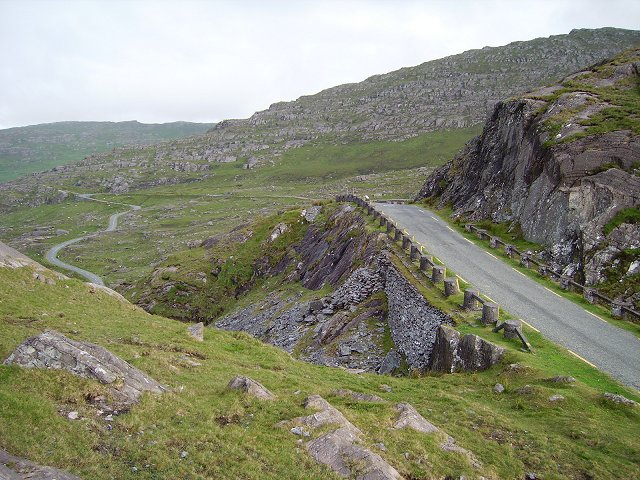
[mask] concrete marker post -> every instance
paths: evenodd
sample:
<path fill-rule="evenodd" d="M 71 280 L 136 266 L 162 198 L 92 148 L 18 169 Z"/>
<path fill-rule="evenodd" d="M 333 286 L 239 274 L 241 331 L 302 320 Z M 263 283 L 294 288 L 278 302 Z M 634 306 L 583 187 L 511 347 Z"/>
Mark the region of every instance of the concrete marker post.
<path fill-rule="evenodd" d="M 507 320 L 504 324 L 503 338 L 508 339 L 513 339 L 518 338 L 517 330 L 521 329 L 521 320 Z"/>
<path fill-rule="evenodd" d="M 448 297 L 459 293 L 460 291 L 458 279 L 457 277 L 449 277 L 444 279 L 444 293 L 446 297 Z"/>
<path fill-rule="evenodd" d="M 478 290 L 470 289 L 466 289 L 464 292 L 463 308 L 466 310 L 475 310 L 479 308 L 479 304 L 478 300 L 479 292 Z"/>
<path fill-rule="evenodd" d="M 443 266 L 434 266 L 432 270 L 432 275 L 431 279 L 434 284 L 437 284 L 443 281 L 446 272 L 446 268 Z"/>
<path fill-rule="evenodd" d="M 491 302 L 484 302 L 482 309 L 482 320 L 483 325 L 488 325 L 492 324 L 497 323 L 499 314 L 499 307 L 497 303 Z"/>

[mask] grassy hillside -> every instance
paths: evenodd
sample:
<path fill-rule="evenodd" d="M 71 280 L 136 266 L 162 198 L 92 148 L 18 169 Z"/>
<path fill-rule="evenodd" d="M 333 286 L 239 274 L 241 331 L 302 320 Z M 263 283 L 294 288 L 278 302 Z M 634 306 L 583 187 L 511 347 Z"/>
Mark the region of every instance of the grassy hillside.
<path fill-rule="evenodd" d="M 99 195 L 101 199 L 141 205 L 143 209 L 125 216 L 118 231 L 101 235 L 62 251 L 61 258 L 103 276 L 110 285 L 133 283 L 150 274 L 154 266 L 174 252 L 186 249 L 189 244 L 229 230 L 233 227 L 253 220 L 258 215 L 267 215 L 289 206 L 310 204 L 310 199 L 329 198 L 350 188 L 373 198 L 381 197 L 392 198 L 412 196 L 428 172 L 445 162 L 470 138 L 480 131 L 476 128 L 428 133 L 402 142 L 376 142 L 341 145 L 314 145 L 290 150 L 277 160 L 273 166 L 247 170 L 237 163 L 213 165 L 210 178 L 204 181 L 157 187 L 130 192 L 126 195 Z M 105 228 L 109 215 L 124 208 L 71 198 L 60 204 L 17 208 L 0 216 L 0 239 L 41 261 L 47 249 L 64 240 Z M 67 230 L 68 234 L 60 236 L 34 237 L 30 234 L 46 226 Z M 74 191 L 80 190 L 70 181 L 64 188 Z"/>
<path fill-rule="evenodd" d="M 127 145 L 146 145 L 204 133 L 214 124 L 201 124 L 185 122 L 177 122 L 161 124 L 145 124 L 134 121 L 127 122 L 62 122 L 21 127 L 0 130 L 0 183 L 15 179 L 25 175 L 78 161 L 90 154 L 106 152 L 116 147 Z"/>
<path fill-rule="evenodd" d="M 55 329 L 72 338 L 99 343 L 173 389 L 162 396 L 145 396 L 141 404 L 107 423 L 86 399 L 106 392 L 102 385 L 64 373 L 0 366 L 0 448 L 40 463 L 62 467 L 85 478 L 256 478 L 326 479 L 338 477 L 314 463 L 289 430 L 275 427 L 276 422 L 309 413 L 301 407 L 305 395 L 318 393 L 324 396 L 364 432 L 365 443 L 384 457 L 407 478 L 442 478 L 446 476 L 473 478 L 522 478 L 525 472 L 534 472 L 541 478 L 634 478 L 640 475 L 640 450 L 637 444 L 640 410 L 611 404 L 600 398 L 601 391 L 618 391 L 634 397 L 600 373 L 529 331 L 538 354 L 526 354 L 476 324 L 464 325 L 463 330 L 478 333 L 509 348 L 505 363 L 483 373 L 401 378 L 352 373 L 303 363 L 246 335 L 207 329 L 203 344 L 187 337 L 184 324 L 146 313 L 72 279 L 49 286 L 34 279 L 29 269 L 1 269 L 0 274 L 0 358 L 5 358 L 21 341 L 46 329 Z M 395 418 L 393 403 L 406 400 L 477 456 L 484 466 L 474 470 L 459 453 L 441 451 L 437 437 L 390 428 Z M 275 402 L 261 403 L 224 388 L 235 374 L 245 374 L 263 383 L 279 397 Z M 380 395 L 389 403 L 359 402 L 331 395 L 336 387 Z M 566 387 L 543 380 L 558 373 L 576 376 L 578 383 Z M 505 394 L 495 395 L 491 389 L 498 380 L 506 386 Z M 63 415 L 72 410 L 80 412 L 80 419 L 72 422 Z M 548 397 L 559 392 L 566 398 L 563 402 L 548 402 Z M 516 361 L 527 366 L 517 372 L 507 365 Z M 390 394 L 379 390 L 382 382 L 392 387 Z M 376 450 L 375 443 L 384 443 L 387 451 Z"/>

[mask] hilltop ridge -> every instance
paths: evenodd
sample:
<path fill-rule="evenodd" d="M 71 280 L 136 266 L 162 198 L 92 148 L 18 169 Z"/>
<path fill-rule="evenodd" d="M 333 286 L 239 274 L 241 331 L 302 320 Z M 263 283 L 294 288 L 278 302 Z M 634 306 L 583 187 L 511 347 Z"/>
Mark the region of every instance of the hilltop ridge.
<path fill-rule="evenodd" d="M 119 193 L 161 184 L 188 182 L 209 178 L 215 173 L 216 165 L 228 163 L 247 168 L 274 164 L 283 153 L 304 146 L 337 145 L 376 141 L 398 142 L 430 132 L 469 127 L 481 123 L 497 101 L 554 81 L 587 65 L 601 61 L 640 42 L 640 32 L 611 28 L 575 30 L 568 34 L 470 51 L 369 78 L 362 82 L 338 86 L 288 102 L 274 103 L 269 109 L 257 112 L 248 119 L 222 121 L 204 135 L 146 147 L 120 148 L 110 153 L 93 155 L 78 163 L 5 186 L 0 192 L 6 203 L 16 203 L 15 195 L 4 195 L 2 190 L 21 193 L 21 197 L 44 196 L 51 185 L 74 184 L 86 189 Z"/>

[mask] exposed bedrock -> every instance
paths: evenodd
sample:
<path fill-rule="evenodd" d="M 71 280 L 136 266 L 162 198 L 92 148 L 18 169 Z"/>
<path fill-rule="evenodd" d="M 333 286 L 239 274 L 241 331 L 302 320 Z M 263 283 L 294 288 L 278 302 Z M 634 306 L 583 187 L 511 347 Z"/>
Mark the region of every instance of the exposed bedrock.
<path fill-rule="evenodd" d="M 168 389 L 144 373 L 100 346 L 86 342 L 74 341 L 55 331 L 47 331 L 39 335 L 28 339 L 23 343 L 4 361 L 4 365 L 17 365 L 27 368 L 36 368 L 65 370 L 73 374 L 86 378 L 97 380 L 101 383 L 113 386 L 111 390 L 112 394 L 117 401 L 125 405 L 129 405 L 138 402 L 143 392 L 162 393 Z"/>

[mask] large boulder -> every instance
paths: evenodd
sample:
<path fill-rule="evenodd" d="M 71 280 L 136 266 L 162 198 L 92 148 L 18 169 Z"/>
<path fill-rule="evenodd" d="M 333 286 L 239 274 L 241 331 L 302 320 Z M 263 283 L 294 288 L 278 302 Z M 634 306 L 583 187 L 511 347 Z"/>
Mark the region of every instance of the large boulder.
<path fill-rule="evenodd" d="M 262 400 L 273 400 L 277 397 L 257 381 L 255 381 L 248 377 L 244 376 L 236 376 L 228 383 L 228 388 L 231 389 L 239 390 L 249 395 Z"/>
<path fill-rule="evenodd" d="M 444 441 L 440 444 L 440 448 L 444 451 L 454 452 L 459 453 L 466 457 L 470 464 L 476 468 L 480 468 L 481 464 L 473 453 L 458 445 L 454 438 L 442 431 L 437 427 L 428 421 L 409 403 L 404 402 L 396 405 L 396 409 L 399 414 L 394 426 L 395 429 L 409 428 L 421 433 L 430 434 L 438 434 L 444 437 Z"/>
<path fill-rule="evenodd" d="M 37 368 L 65 370 L 82 377 L 97 380 L 102 383 L 112 386 L 111 390 L 116 400 L 126 405 L 130 405 L 138 402 L 143 392 L 161 393 L 166 392 L 167 388 L 144 373 L 100 346 L 86 342 L 74 341 L 55 331 L 47 331 L 39 335 L 28 339 L 23 343 L 4 361 L 5 365 L 17 365 L 27 368 Z"/>
<path fill-rule="evenodd" d="M 461 335 L 458 331 L 446 325 L 439 325 L 436 335 L 436 339 L 430 360 L 429 369 L 434 371 L 452 373 L 456 371 L 479 371 L 486 370 L 500 361 L 504 353 L 504 349 L 473 334 Z"/>
<path fill-rule="evenodd" d="M 398 472 L 379 455 L 356 443 L 358 438 L 350 429 L 343 427 L 318 437 L 306 446 L 310 455 L 319 463 L 326 465 L 340 475 L 358 480 L 395 480 L 403 478 Z"/>

